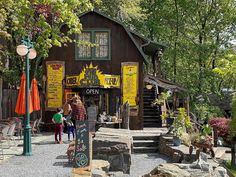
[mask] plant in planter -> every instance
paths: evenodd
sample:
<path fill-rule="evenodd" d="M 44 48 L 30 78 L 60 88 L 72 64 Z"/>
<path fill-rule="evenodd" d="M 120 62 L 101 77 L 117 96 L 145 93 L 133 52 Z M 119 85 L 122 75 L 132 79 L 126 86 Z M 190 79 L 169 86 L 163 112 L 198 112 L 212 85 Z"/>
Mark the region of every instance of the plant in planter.
<path fill-rule="evenodd" d="M 190 140 L 191 142 L 189 147 L 189 151 L 190 155 L 192 154 L 193 150 L 193 148 L 196 148 L 197 150 L 196 154 L 198 159 L 200 151 L 202 151 L 206 153 L 210 153 L 213 158 L 215 155 L 213 149 L 212 137 L 210 135 L 212 131 L 212 128 L 207 124 L 202 127 L 202 132 L 195 132 L 190 134 Z"/>
<path fill-rule="evenodd" d="M 174 120 L 173 126 L 174 140 L 173 138 L 174 142 L 175 145 L 179 145 L 180 143 L 181 138 L 183 134 L 187 132 L 187 130 L 192 128 L 192 125 L 190 121 L 190 117 L 187 114 L 185 108 L 178 108 L 178 112 L 177 116 Z"/>
<path fill-rule="evenodd" d="M 161 113 L 161 118 L 163 121 L 167 121 L 167 126 L 173 125 L 172 124 L 174 120 L 173 115 L 174 117 L 174 113 L 172 109 L 171 111 L 169 104 L 168 103 L 168 99 L 171 95 L 169 91 L 166 92 L 162 92 L 159 96 L 159 98 L 154 100 L 152 104 L 152 105 L 161 106 L 161 110 L 162 114 Z"/>

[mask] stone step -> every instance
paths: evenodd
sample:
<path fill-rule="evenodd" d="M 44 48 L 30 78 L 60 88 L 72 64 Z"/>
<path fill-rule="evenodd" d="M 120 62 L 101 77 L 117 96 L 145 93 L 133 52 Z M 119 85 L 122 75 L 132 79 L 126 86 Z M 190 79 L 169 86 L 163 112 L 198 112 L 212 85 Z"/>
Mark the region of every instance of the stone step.
<path fill-rule="evenodd" d="M 137 140 L 133 141 L 133 147 L 158 147 L 158 141 L 156 140 Z"/>
<path fill-rule="evenodd" d="M 146 142 L 152 141 L 156 142 L 157 140 L 158 142 L 160 134 L 150 134 L 144 135 L 146 134 L 140 135 L 142 134 L 138 135 L 134 135 L 132 136 L 133 138 L 133 142 L 137 142 L 135 141 L 139 142 L 140 141 L 145 142 L 148 141 Z"/>
<path fill-rule="evenodd" d="M 136 153 L 156 153 L 158 151 L 158 147 L 133 147 L 133 152 Z"/>

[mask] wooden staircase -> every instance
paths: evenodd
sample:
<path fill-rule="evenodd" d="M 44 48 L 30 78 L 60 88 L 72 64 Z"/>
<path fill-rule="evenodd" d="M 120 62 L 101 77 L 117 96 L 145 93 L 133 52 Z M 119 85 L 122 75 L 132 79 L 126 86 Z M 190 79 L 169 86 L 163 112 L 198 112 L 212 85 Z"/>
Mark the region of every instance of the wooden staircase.
<path fill-rule="evenodd" d="M 143 109 L 143 123 L 144 127 L 162 127 L 162 121 L 160 115 L 161 115 L 159 110 L 158 107 L 154 106 L 152 106 L 152 103 L 156 97 L 155 95 L 156 95 L 155 91 L 155 87 L 153 87 L 153 88 L 149 90 L 145 88 L 144 87 L 143 94 L 143 104 L 144 102 Z"/>

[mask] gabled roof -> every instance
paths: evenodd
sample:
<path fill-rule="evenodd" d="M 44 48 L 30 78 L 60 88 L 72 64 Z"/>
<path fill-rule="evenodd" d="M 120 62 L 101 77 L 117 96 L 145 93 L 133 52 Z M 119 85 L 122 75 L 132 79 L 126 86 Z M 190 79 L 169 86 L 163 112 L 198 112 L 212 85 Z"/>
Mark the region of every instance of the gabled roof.
<path fill-rule="evenodd" d="M 150 40 L 135 32 L 130 30 L 126 27 L 125 28 L 124 24 L 119 21 L 108 16 L 104 14 L 97 10 L 91 10 L 93 11 L 88 11 L 83 13 L 78 16 L 81 17 L 91 12 L 94 12 L 116 23 L 122 26 L 127 33 L 130 38 L 144 59 L 144 61 L 147 65 L 148 62 L 147 57 L 149 54 L 150 56 L 154 54 L 157 50 L 161 48 L 161 49 L 165 49 L 167 47 L 163 45 Z M 141 39 L 144 43 L 144 45 L 142 45 L 138 44 L 137 40 L 135 40 L 134 36 L 135 36 Z"/>

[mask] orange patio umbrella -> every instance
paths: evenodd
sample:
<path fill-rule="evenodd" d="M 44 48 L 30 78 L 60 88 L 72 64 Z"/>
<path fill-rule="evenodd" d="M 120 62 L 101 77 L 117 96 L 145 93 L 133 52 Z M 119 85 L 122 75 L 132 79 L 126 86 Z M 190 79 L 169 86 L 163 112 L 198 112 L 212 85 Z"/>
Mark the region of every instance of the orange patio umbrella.
<path fill-rule="evenodd" d="M 34 78 L 31 83 L 31 95 L 33 107 L 33 111 L 37 111 L 40 110 L 40 98 L 38 88 L 36 79 Z"/>
<path fill-rule="evenodd" d="M 26 81 L 26 77 L 25 73 L 23 73 L 21 78 L 20 89 L 18 95 L 17 101 L 15 109 L 15 112 L 20 115 L 24 115 L 26 112 L 26 101 L 25 97 L 26 97 L 25 93 L 26 89 L 25 91 Z M 32 102 L 30 94 L 29 95 L 29 113 L 33 112 L 33 109 Z"/>

